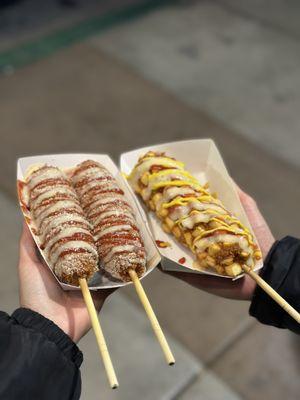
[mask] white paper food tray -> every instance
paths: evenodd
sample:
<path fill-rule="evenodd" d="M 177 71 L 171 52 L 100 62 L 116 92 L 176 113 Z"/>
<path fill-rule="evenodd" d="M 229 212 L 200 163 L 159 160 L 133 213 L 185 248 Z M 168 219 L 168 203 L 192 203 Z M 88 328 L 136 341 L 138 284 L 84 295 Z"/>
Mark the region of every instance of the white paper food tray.
<path fill-rule="evenodd" d="M 160 257 L 150 233 L 147 227 L 144 223 L 144 217 L 142 217 L 138 206 L 132 193 L 128 188 L 127 183 L 119 171 L 117 167 L 108 155 L 90 154 L 56 154 L 52 155 L 44 155 L 20 158 L 17 162 L 17 177 L 18 181 L 23 181 L 26 172 L 29 167 L 33 165 L 46 163 L 63 169 L 73 167 L 84 160 L 91 159 L 97 161 L 107 168 L 110 171 L 124 191 L 127 199 L 129 201 L 135 212 L 136 220 L 141 233 L 142 238 L 144 242 L 147 255 L 147 271 L 144 276 L 151 272 L 157 265 L 160 261 Z M 91 290 L 120 287 L 131 283 L 125 283 L 117 280 L 113 280 L 100 269 L 99 271 L 95 273 L 88 283 Z M 50 270 L 63 289 L 68 290 L 78 290 L 78 287 L 60 282 L 52 271 L 50 267 L 48 266 Z M 29 228 L 36 243 L 38 245 L 38 238 L 32 231 L 33 225 L 28 224 Z M 28 216 L 23 208 L 21 207 L 24 217 Z M 41 254 L 47 264 L 43 251 L 40 249 Z"/>
<path fill-rule="evenodd" d="M 151 150 L 161 152 L 166 152 L 167 155 L 185 163 L 186 169 L 199 180 L 202 185 L 209 181 L 210 191 L 216 193 L 227 209 L 237 216 L 240 221 L 254 234 L 248 219 L 241 203 L 235 186 L 226 168 L 220 153 L 212 139 L 196 139 L 166 143 L 142 148 L 122 154 L 120 159 L 121 171 L 128 175 L 132 170 L 136 164 L 140 156 Z M 163 269 L 170 271 L 190 272 L 223 277 L 232 279 L 231 277 L 220 275 L 213 271 L 206 269 L 201 271 L 193 269 L 194 256 L 191 251 L 176 241 L 172 235 L 166 233 L 162 230 L 160 222 L 153 212 L 149 212 L 145 207 L 142 201 L 136 196 L 137 201 L 148 226 L 152 233 L 154 240 L 162 241 L 170 243 L 172 247 L 158 248 L 162 258 L 161 264 Z M 260 269 L 263 264 L 261 260 L 255 264 L 254 270 Z M 182 266 L 178 261 L 184 257 L 186 260 Z"/>

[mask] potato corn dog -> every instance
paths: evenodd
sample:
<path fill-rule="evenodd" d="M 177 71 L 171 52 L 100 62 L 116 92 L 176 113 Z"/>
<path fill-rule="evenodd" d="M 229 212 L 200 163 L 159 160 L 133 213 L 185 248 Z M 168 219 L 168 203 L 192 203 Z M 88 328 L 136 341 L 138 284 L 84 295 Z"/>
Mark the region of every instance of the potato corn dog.
<path fill-rule="evenodd" d="M 136 224 L 133 211 L 117 182 L 107 169 L 95 161 L 87 160 L 78 165 L 73 171 L 71 179 L 87 217 L 93 227 L 93 233 L 98 251 L 99 256 L 105 270 L 115 278 L 125 281 L 132 280 L 128 274 L 129 269 L 134 269 L 139 277 L 143 275 L 146 269 L 146 258 L 144 245 L 138 228 Z"/>
<path fill-rule="evenodd" d="M 59 168 L 46 165 L 44 165 L 35 169 L 27 176 L 26 183 L 28 202 L 28 206 L 40 243 L 40 247 L 45 253 L 48 262 L 53 271 L 60 280 L 66 283 L 71 284 L 78 285 L 78 278 L 90 278 L 97 269 L 98 260 L 98 256 L 93 237 L 91 233 L 91 226 L 85 217 L 77 197 L 76 193 L 66 175 Z"/>
<path fill-rule="evenodd" d="M 197 268 L 202 269 L 211 268 L 221 275 L 236 276 L 242 273 L 242 264 L 253 268 L 256 261 L 262 257 L 250 231 L 233 215 L 227 210 L 221 202 L 210 194 L 209 190 L 200 185 L 196 178 L 184 169 L 184 164 L 162 153 L 156 153 L 151 151 L 141 157 L 128 178 L 129 182 L 136 193 L 139 194 L 148 207 L 155 212 L 162 222 L 162 227 L 165 232 L 173 234 L 177 240 L 189 248 L 197 256 Z"/>

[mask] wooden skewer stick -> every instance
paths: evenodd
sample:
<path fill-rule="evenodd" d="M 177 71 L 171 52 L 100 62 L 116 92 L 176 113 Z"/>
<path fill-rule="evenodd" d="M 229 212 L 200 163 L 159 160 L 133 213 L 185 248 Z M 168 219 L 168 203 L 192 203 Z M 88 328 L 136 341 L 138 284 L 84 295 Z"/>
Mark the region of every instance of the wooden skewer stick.
<path fill-rule="evenodd" d="M 143 306 L 150 321 L 155 334 L 157 338 L 164 353 L 166 360 L 169 365 L 173 365 L 175 363 L 175 359 L 171 351 L 167 341 L 162 330 L 155 314 L 145 292 L 135 271 L 131 269 L 128 272 L 134 284 L 135 288 Z"/>
<path fill-rule="evenodd" d="M 91 322 L 96 338 L 97 342 L 102 358 L 111 388 L 114 389 L 119 386 L 118 382 L 106 343 L 102 329 L 98 317 L 91 294 L 90 293 L 86 279 L 79 279 L 79 282 L 81 289 L 86 305 L 90 318 Z"/>
<path fill-rule="evenodd" d="M 285 300 L 266 282 L 256 273 L 247 266 L 243 265 L 242 267 L 245 272 L 254 280 L 255 280 L 258 285 L 276 302 L 294 319 L 299 323 L 300 323 L 300 314 Z"/>

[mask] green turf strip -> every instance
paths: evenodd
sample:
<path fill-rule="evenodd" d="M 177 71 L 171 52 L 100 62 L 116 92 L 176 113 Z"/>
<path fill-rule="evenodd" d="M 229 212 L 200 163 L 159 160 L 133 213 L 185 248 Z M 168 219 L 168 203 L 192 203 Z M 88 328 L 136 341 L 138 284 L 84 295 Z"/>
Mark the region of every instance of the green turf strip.
<path fill-rule="evenodd" d="M 172 1 L 168 0 L 148 0 L 141 4 L 127 6 L 121 10 L 113 11 L 104 15 L 91 18 L 76 25 L 69 28 L 63 29 L 34 41 L 29 42 L 0 53 L 0 73 L 7 73 L 21 67 L 34 62 L 40 59 L 48 56 L 60 49 L 87 38 L 97 33 L 107 29 L 115 25 L 129 21 L 155 9 Z"/>

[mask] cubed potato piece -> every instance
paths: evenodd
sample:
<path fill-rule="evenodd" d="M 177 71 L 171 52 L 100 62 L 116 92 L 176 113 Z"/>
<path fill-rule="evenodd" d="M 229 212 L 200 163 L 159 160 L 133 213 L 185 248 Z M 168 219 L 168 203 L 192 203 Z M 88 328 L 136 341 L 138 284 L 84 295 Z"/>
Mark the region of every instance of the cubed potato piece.
<path fill-rule="evenodd" d="M 247 259 L 249 255 L 250 254 L 244 251 L 243 250 L 240 254 L 240 255 L 242 258 Z"/>
<path fill-rule="evenodd" d="M 166 225 L 168 224 L 162 223 L 162 228 L 166 233 L 170 233 L 171 231 L 169 227 Z"/>
<path fill-rule="evenodd" d="M 149 206 L 152 211 L 155 211 L 155 206 L 152 200 L 149 201 Z"/>
<path fill-rule="evenodd" d="M 242 270 L 241 266 L 237 263 L 233 263 L 230 265 L 225 267 L 225 272 L 226 270 L 227 275 L 234 277 L 238 276 L 242 271 Z"/>
<path fill-rule="evenodd" d="M 180 238 L 181 234 L 181 232 L 178 226 L 174 226 L 172 230 L 172 231 L 176 238 Z"/>
<path fill-rule="evenodd" d="M 161 193 L 157 193 L 152 197 L 152 202 L 153 200 L 154 204 L 157 204 L 160 199 L 161 201 L 162 195 Z"/>
<path fill-rule="evenodd" d="M 147 188 L 143 188 L 142 190 L 141 188 L 141 195 L 144 199 L 144 195 L 145 197 L 147 193 Z"/>
<path fill-rule="evenodd" d="M 210 256 L 207 256 L 206 261 L 208 266 L 211 267 L 215 267 L 216 263 L 215 259 Z"/>
<path fill-rule="evenodd" d="M 201 269 L 205 269 L 209 267 L 208 266 L 205 259 L 203 259 L 198 262 L 199 266 Z"/>
<path fill-rule="evenodd" d="M 165 222 L 172 231 L 172 227 L 173 228 L 175 224 L 173 220 L 171 218 L 167 217 L 165 218 Z"/>
<path fill-rule="evenodd" d="M 142 185 L 143 183 L 146 187 L 148 185 L 149 177 L 149 172 L 145 172 L 142 176 L 141 179 Z"/>
<path fill-rule="evenodd" d="M 168 209 L 164 208 L 161 207 L 158 211 L 157 209 L 157 212 L 158 216 L 165 218 L 168 214 Z"/>
<path fill-rule="evenodd" d="M 223 267 L 220 265 L 216 265 L 215 268 L 216 272 L 221 275 L 224 275 L 225 274 L 225 270 L 224 267 Z"/>
<path fill-rule="evenodd" d="M 189 246 L 193 245 L 192 244 L 192 234 L 190 232 L 186 232 L 184 233 L 184 237 L 186 241 L 186 242 L 188 245 Z"/>
<path fill-rule="evenodd" d="M 221 264 L 227 266 L 231 265 L 232 263 L 233 265 L 233 257 L 229 257 L 221 261 Z"/>
<path fill-rule="evenodd" d="M 211 245 L 210 246 L 208 250 L 209 255 L 212 256 L 216 255 L 221 249 L 219 245 L 215 243 L 214 243 Z"/>
<path fill-rule="evenodd" d="M 199 260 L 200 261 L 206 258 L 207 257 L 207 253 L 205 252 L 201 252 L 197 254 L 197 257 Z"/>

